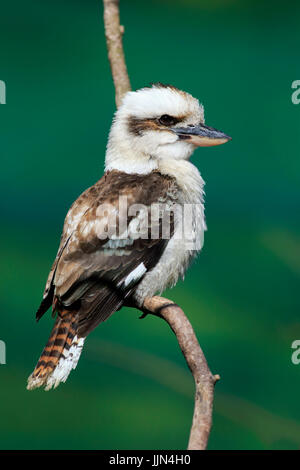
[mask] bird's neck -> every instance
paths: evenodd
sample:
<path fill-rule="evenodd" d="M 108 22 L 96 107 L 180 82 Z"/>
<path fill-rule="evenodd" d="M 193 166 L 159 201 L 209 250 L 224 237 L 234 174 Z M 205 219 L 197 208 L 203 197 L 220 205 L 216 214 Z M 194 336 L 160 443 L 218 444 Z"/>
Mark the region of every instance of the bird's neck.
<path fill-rule="evenodd" d="M 122 154 L 120 151 L 116 152 L 112 149 L 108 149 L 106 154 L 105 165 L 105 171 L 117 170 L 129 174 L 148 174 L 155 170 L 159 169 L 157 163 L 150 155 L 144 154 L 140 154 L 131 150 L 126 152 L 126 149 L 122 149 Z"/>
<path fill-rule="evenodd" d="M 115 141 L 115 138 L 110 138 L 108 143 L 105 161 L 105 171 L 115 170 L 129 174 L 149 174 L 153 171 L 159 171 L 161 174 L 170 176 L 175 179 L 179 187 L 183 192 L 186 201 L 195 202 L 202 201 L 203 197 L 203 190 L 204 182 L 198 170 L 190 161 L 182 159 L 166 158 L 152 158 L 150 154 L 144 153 L 128 144 L 127 139 Z"/>
<path fill-rule="evenodd" d="M 202 202 L 204 193 L 203 188 L 205 184 L 198 169 L 190 162 L 185 160 L 164 159 L 160 160 L 155 160 L 150 157 L 145 156 L 145 158 L 142 157 L 138 160 L 129 158 L 131 157 L 129 155 L 127 159 L 121 158 L 115 158 L 109 161 L 105 168 L 106 171 L 115 170 L 129 174 L 149 174 L 153 171 L 158 171 L 163 175 L 169 176 L 175 179 L 179 188 L 181 189 L 186 203 L 195 203 Z"/>
<path fill-rule="evenodd" d="M 141 151 L 141 149 L 134 145 L 124 130 L 122 126 L 118 126 L 115 122 L 111 129 L 108 142 L 105 159 L 105 170 L 107 171 L 116 170 L 130 174 L 148 174 L 157 169 L 157 163 L 150 155 Z"/>

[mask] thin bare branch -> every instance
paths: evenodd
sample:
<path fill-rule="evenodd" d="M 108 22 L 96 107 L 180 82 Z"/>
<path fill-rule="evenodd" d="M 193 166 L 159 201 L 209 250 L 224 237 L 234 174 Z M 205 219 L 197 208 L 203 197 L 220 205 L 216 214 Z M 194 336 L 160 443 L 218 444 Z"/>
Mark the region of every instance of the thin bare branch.
<path fill-rule="evenodd" d="M 188 446 L 188 450 L 202 450 L 206 448 L 212 424 L 212 415 L 214 391 L 214 384 L 220 378 L 217 375 L 213 376 L 208 367 L 205 357 L 196 337 L 193 329 L 188 319 L 180 307 L 169 300 L 158 296 L 145 298 L 142 309 L 132 304 L 127 306 L 139 308 L 143 313 L 142 318 L 149 313 L 163 318 L 169 325 L 175 334 L 182 352 L 191 371 L 195 382 L 195 400 L 193 420 L 190 435 Z M 130 84 L 125 61 L 122 42 L 122 34 L 125 29 L 120 26 L 119 5 L 119 0 L 103 0 L 104 6 L 104 21 L 108 52 L 115 89 L 116 103 L 119 106 L 125 93 L 130 90 Z"/>
<path fill-rule="evenodd" d="M 150 313 L 162 317 L 169 325 L 175 334 L 182 352 L 191 371 L 195 382 L 195 401 L 194 412 L 188 447 L 189 450 L 203 450 L 206 448 L 210 432 L 212 421 L 212 415 L 214 391 L 214 385 L 220 376 L 214 376 L 210 371 L 203 352 L 199 344 L 192 327 L 188 319 L 181 308 L 173 302 L 165 298 L 155 296 L 146 298 L 143 305 L 143 309 L 144 313 Z"/>
<path fill-rule="evenodd" d="M 119 0 L 103 0 L 104 8 L 104 20 L 105 32 L 108 54 L 115 90 L 115 96 L 117 108 L 120 105 L 123 97 L 131 88 L 126 65 L 122 41 L 122 36 L 124 32 L 124 27 L 120 26 L 119 4 Z"/>

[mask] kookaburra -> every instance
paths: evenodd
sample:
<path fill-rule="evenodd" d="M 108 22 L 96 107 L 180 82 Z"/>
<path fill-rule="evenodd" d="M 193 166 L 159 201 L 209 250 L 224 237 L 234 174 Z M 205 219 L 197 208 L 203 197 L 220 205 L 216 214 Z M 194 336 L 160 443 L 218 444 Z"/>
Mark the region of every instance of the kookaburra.
<path fill-rule="evenodd" d="M 107 319 L 124 305 L 132 304 L 141 307 L 145 298 L 175 285 L 178 279 L 183 276 L 191 260 L 202 247 L 205 227 L 203 200 L 203 180 L 197 168 L 188 160 L 196 147 L 218 145 L 229 141 L 230 137 L 223 133 L 205 125 L 203 105 L 189 94 L 171 86 L 158 83 L 126 94 L 114 117 L 109 136 L 106 154 L 104 175 L 98 182 L 81 194 L 71 207 L 65 219 L 59 250 L 49 275 L 41 304 L 37 312 L 37 321 L 51 307 L 56 319 L 50 337 L 33 372 L 28 379 L 28 390 L 43 386 L 47 390 L 66 380 L 71 370 L 76 367 L 86 336 L 99 324 Z M 184 206 L 191 208 L 189 219 L 191 223 L 187 233 L 182 228 L 182 217 L 175 216 Z M 168 212 L 169 224 L 168 236 L 164 236 L 162 228 L 164 217 Z M 158 207 L 158 218 L 153 215 L 152 207 Z"/>

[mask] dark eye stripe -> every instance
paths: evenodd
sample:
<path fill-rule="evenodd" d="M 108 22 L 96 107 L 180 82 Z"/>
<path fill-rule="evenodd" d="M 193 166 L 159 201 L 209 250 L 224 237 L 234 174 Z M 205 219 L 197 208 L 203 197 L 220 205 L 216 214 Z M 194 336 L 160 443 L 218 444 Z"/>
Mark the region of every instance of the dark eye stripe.
<path fill-rule="evenodd" d="M 144 132 L 150 130 L 163 131 L 162 126 L 165 127 L 173 126 L 186 118 L 186 116 L 180 116 L 176 117 L 167 115 L 163 115 L 159 118 L 146 118 L 140 119 L 133 116 L 128 117 L 128 129 L 131 134 L 137 135 L 143 135 Z M 167 123 L 165 122 L 164 124 L 160 122 L 160 118 L 167 116 L 171 119 Z"/>

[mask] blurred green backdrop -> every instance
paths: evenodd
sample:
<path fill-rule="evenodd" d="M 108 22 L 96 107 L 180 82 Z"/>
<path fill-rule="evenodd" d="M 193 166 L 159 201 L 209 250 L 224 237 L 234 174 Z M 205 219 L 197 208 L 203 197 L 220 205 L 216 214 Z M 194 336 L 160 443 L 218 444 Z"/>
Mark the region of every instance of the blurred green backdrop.
<path fill-rule="evenodd" d="M 127 61 L 133 88 L 139 88 L 153 81 L 171 83 L 196 95 L 206 107 L 206 122 L 232 135 L 233 141 L 224 147 L 198 150 L 192 158 L 206 181 L 206 211 L 208 230 L 203 251 L 182 282 L 167 295 L 182 306 L 191 320 L 212 370 L 223 379 L 216 386 L 214 424 L 209 444 L 209 449 L 297 449 L 300 443 L 300 367 L 291 363 L 291 342 L 300 338 L 299 299 L 300 250 L 299 191 L 300 106 L 291 103 L 291 82 L 300 78 L 299 2 L 212 0 L 151 1 L 121 0 L 121 17 L 126 30 L 124 39 Z M 73 200 L 102 175 L 106 141 L 114 110 L 114 93 L 106 53 L 100 0 L 17 0 L 13 2 L 1 2 L 0 27 L 0 78 L 7 84 L 7 104 L 0 107 L 1 298 L 0 338 L 7 344 L 7 365 L 0 365 L 0 448 L 10 449 L 182 449 L 186 447 L 193 409 L 193 384 L 174 337 L 165 323 L 152 316 L 140 321 L 136 310 L 122 310 L 91 334 L 76 371 L 55 392 L 25 391 L 26 381 L 48 337 L 52 322 L 49 314 L 37 325 L 34 317 L 50 266 L 56 253 L 64 217 Z"/>

